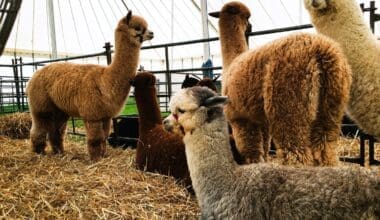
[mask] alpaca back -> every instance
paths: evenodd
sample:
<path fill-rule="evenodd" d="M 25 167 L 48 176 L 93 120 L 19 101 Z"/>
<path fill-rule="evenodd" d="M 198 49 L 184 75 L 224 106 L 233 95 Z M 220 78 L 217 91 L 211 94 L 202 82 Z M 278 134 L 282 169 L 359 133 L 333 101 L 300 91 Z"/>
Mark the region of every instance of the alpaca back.
<path fill-rule="evenodd" d="M 105 67 L 96 65 L 87 64 L 85 65 L 69 63 L 53 63 L 37 71 L 28 83 L 27 92 L 30 102 L 32 108 L 38 108 L 37 111 L 44 111 L 55 110 L 57 108 L 71 116 L 91 116 L 91 118 L 97 118 L 101 115 L 113 115 L 118 112 L 120 108 L 114 109 L 111 99 L 105 91 L 107 88 L 103 87 L 100 77 L 103 73 Z M 106 108 L 102 112 L 102 108 Z"/>
<path fill-rule="evenodd" d="M 340 69 L 336 72 L 330 71 L 328 76 L 323 76 L 322 62 L 322 58 L 330 59 L 327 63 L 341 58 L 341 53 L 334 51 L 334 43 L 326 38 L 320 36 L 308 34 L 295 34 L 288 37 L 280 39 L 256 49 L 244 53 L 235 59 L 228 70 L 229 74 L 228 80 L 224 83 L 228 86 L 225 91 L 225 95 L 229 96 L 231 101 L 231 105 L 226 105 L 236 111 L 236 115 L 244 115 L 253 114 L 252 117 L 257 118 L 266 114 L 272 115 L 271 111 L 269 107 L 276 103 L 283 106 L 287 106 L 287 108 L 282 107 L 283 114 L 293 114 L 295 108 L 302 108 L 306 110 L 307 117 L 312 121 L 316 118 L 316 112 L 319 102 L 321 83 L 325 83 L 325 77 L 332 78 L 336 77 L 336 81 L 340 80 L 344 80 L 343 85 L 337 85 L 342 90 L 346 90 L 350 83 L 350 75 L 349 70 L 344 69 Z M 347 100 L 348 95 L 344 94 L 343 100 Z M 334 98 L 340 99 L 341 93 Z M 343 68 L 341 64 L 337 68 Z"/>

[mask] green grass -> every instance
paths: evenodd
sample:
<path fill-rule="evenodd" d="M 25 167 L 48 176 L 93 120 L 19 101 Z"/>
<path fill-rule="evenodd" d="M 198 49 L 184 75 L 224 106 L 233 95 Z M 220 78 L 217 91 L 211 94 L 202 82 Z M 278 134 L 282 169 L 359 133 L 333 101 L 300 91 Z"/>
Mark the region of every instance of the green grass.
<path fill-rule="evenodd" d="M 129 97 L 127 102 L 123 109 L 120 113 L 119 115 L 138 115 L 138 112 L 134 97 Z M 15 105 L 7 105 L 3 106 L 0 106 L 0 116 L 3 115 L 11 113 L 17 112 L 17 106 Z M 84 126 L 83 120 L 75 118 L 74 120 L 74 124 L 76 128 L 83 128 Z M 163 118 L 169 115 L 171 113 L 167 112 L 161 112 L 161 114 Z M 72 127 L 72 119 L 70 119 L 68 123 L 68 127 Z M 25 109 L 27 109 L 27 106 L 24 106 Z"/>
<path fill-rule="evenodd" d="M 20 112 L 18 111 L 22 109 L 18 109 L 17 105 L 2 105 L 4 106 L 0 106 L 0 115 L 3 115 L 11 113 Z M 28 106 L 26 105 L 24 105 L 23 110 L 26 111 L 28 110 Z"/>

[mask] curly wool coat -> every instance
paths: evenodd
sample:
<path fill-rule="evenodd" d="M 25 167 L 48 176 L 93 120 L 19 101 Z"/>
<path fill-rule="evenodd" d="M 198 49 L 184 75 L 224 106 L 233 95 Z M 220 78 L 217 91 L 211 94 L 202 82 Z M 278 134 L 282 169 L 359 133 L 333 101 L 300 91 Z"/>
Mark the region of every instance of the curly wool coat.
<path fill-rule="evenodd" d="M 352 84 L 350 94 L 350 101 L 348 105 L 348 115 L 367 133 L 380 137 L 380 44 L 376 37 L 371 31 L 356 0 L 304 0 L 306 9 L 309 11 L 312 23 L 318 32 L 329 37 L 338 43 L 341 47 L 352 69 Z"/>

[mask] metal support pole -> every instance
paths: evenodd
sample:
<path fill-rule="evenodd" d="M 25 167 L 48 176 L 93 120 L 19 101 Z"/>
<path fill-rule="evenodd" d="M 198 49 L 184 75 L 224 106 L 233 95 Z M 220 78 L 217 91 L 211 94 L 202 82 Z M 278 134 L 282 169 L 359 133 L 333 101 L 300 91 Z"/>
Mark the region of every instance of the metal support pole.
<path fill-rule="evenodd" d="M 111 49 L 113 46 L 109 43 L 111 42 L 106 42 L 104 47 L 102 48 L 105 48 L 105 52 L 107 61 L 107 64 L 110 65 L 112 61 L 112 54 Z"/>
<path fill-rule="evenodd" d="M 169 57 L 168 47 L 166 45 L 165 47 L 165 51 L 166 69 L 166 74 L 165 72 L 166 78 L 167 95 L 166 98 L 166 107 L 165 105 L 166 112 L 168 112 L 168 108 L 169 98 L 171 97 L 172 93 L 172 88 L 171 75 L 169 71 L 170 70 Z"/>
<path fill-rule="evenodd" d="M 201 0 L 201 9 L 202 25 L 203 37 L 204 39 L 208 39 L 209 37 L 208 22 L 207 5 L 207 0 Z M 210 49 L 209 42 L 205 42 L 203 45 L 204 55 L 204 61 L 207 61 L 210 57 Z"/>
<path fill-rule="evenodd" d="M 20 68 L 20 82 L 21 86 L 20 87 L 21 103 L 21 111 L 25 111 L 26 110 L 25 105 L 25 97 L 24 86 L 25 88 L 24 84 L 23 69 L 23 64 L 22 57 L 19 58 Z"/>
<path fill-rule="evenodd" d="M 13 69 L 15 84 L 16 93 L 16 97 L 17 111 L 20 111 L 21 109 L 21 103 L 20 98 L 21 94 L 20 93 L 19 78 L 18 74 L 17 59 L 12 59 Z"/>
<path fill-rule="evenodd" d="M 54 11 L 53 0 L 46 0 L 47 10 L 48 17 L 48 21 L 50 29 L 51 48 L 51 50 L 52 58 L 55 59 L 57 58 L 57 52 L 56 39 L 55 22 L 54 15 Z"/>

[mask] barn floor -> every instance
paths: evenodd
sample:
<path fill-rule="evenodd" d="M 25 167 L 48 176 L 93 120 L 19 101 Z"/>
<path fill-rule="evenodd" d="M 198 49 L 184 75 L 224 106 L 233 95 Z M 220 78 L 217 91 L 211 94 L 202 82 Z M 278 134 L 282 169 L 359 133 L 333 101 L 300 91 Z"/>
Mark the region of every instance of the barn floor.
<path fill-rule="evenodd" d="M 187 193 L 183 187 L 177 185 L 173 178 L 151 173 L 146 173 L 136 170 L 133 165 L 135 151 L 116 149 L 109 147 L 106 158 L 97 163 L 93 163 L 89 160 L 83 139 L 77 140 L 66 138 L 65 146 L 66 152 L 64 156 L 57 156 L 49 153 L 45 156 L 40 156 L 30 153 L 29 141 L 10 139 L 4 136 L 0 136 L 0 219 L 58 219 L 198 219 L 199 209 L 194 197 Z M 358 155 L 358 139 L 340 139 L 339 146 L 341 154 L 350 156 Z M 380 146 L 376 146 L 377 158 L 380 158 Z M 366 167 L 380 171 L 380 166 Z M 350 163 L 343 163 L 340 165 L 358 166 Z M 271 161 L 276 163 L 276 158 Z"/>

